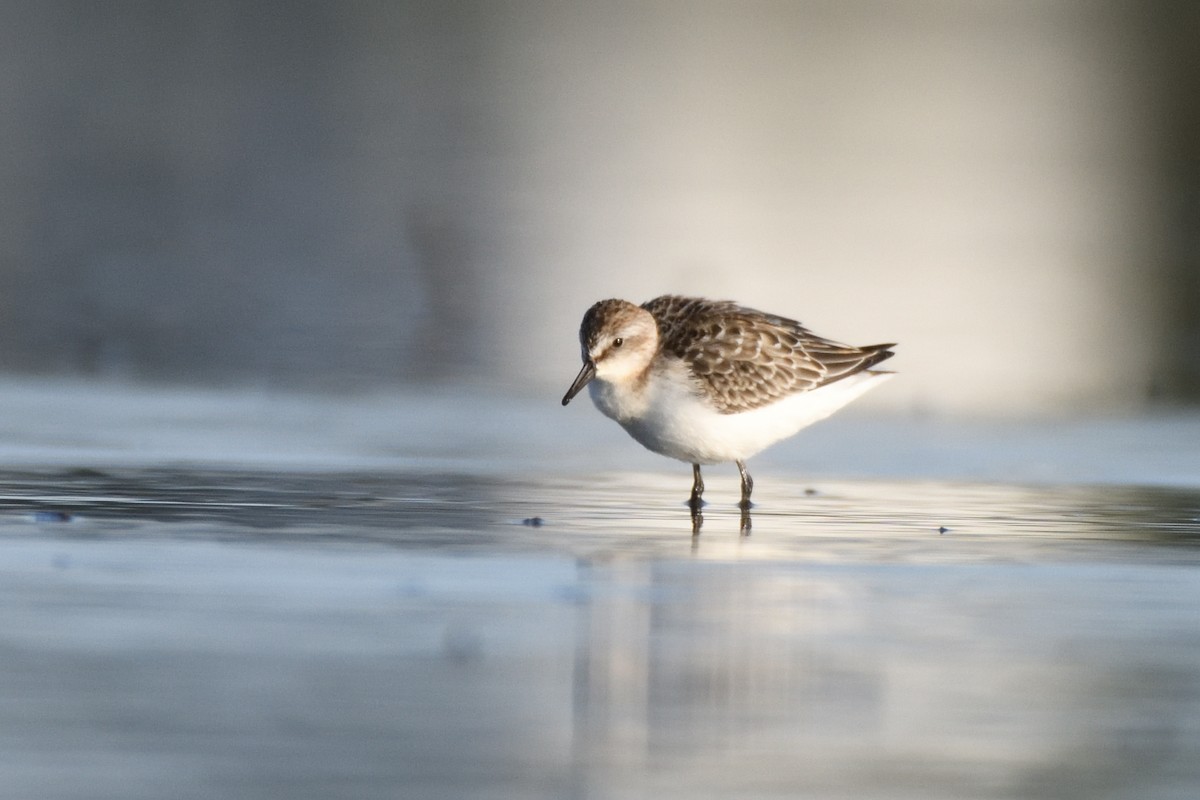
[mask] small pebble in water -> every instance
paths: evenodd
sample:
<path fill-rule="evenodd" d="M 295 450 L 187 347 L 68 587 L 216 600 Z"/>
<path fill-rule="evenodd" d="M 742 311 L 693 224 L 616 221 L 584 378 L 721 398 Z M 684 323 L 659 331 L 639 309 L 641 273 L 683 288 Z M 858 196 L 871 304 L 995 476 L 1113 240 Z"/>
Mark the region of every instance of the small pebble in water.
<path fill-rule="evenodd" d="M 525 518 L 522 522 L 523 525 L 531 527 L 541 527 L 544 523 L 544 519 L 536 516 L 535 517 Z"/>
<path fill-rule="evenodd" d="M 106 473 L 92 468 L 81 467 L 68 470 L 65 474 L 67 478 L 76 479 L 86 479 L 105 478 L 109 476 Z"/>
<path fill-rule="evenodd" d="M 60 511 L 49 511 L 44 510 L 35 512 L 34 511 L 33 518 L 35 522 L 68 522 L 73 519 L 72 515 L 66 512 Z"/>

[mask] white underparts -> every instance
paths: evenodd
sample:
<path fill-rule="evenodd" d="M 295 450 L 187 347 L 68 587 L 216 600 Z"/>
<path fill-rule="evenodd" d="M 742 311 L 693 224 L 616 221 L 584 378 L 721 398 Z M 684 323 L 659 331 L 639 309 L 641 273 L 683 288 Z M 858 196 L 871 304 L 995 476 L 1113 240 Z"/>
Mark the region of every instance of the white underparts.
<path fill-rule="evenodd" d="M 826 417 L 893 375 L 889 372 L 864 371 L 814 390 L 791 395 L 767 406 L 732 414 L 722 414 L 705 402 L 680 361 L 662 364 L 642 381 L 629 380 L 614 382 L 598 378 L 589 385 L 590 395 L 600 411 L 620 424 L 636 440 L 651 451 L 689 463 L 708 464 L 747 459 L 769 446 L 793 435 L 805 427 Z"/>

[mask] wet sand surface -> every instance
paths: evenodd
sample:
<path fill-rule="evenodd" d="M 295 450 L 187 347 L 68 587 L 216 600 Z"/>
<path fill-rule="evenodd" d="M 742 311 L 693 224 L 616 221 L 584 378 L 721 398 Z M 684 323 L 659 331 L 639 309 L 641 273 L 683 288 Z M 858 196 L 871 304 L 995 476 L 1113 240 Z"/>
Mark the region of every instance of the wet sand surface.
<path fill-rule="evenodd" d="M 1200 781 L 1200 491 L 1185 487 L 1019 485 L 920 479 L 802 479 L 776 466 L 760 469 L 749 536 L 741 532 L 733 470 L 714 471 L 699 535 L 682 502 L 690 479 L 686 467 L 664 461 L 658 471 L 566 471 L 513 477 L 496 470 L 341 470 L 34 466 L 0 473 L 0 796 L 49 798 L 357 797 L 1194 798 Z"/>

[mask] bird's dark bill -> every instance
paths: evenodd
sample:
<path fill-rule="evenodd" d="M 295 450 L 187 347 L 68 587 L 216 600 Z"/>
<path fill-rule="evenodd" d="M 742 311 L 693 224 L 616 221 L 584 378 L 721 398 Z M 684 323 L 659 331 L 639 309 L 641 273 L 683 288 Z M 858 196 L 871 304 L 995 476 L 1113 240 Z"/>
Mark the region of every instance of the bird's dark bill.
<path fill-rule="evenodd" d="M 562 405 L 566 405 L 595 377 L 596 371 L 595 364 L 590 360 L 585 361 L 581 370 L 568 390 L 562 400 Z"/>

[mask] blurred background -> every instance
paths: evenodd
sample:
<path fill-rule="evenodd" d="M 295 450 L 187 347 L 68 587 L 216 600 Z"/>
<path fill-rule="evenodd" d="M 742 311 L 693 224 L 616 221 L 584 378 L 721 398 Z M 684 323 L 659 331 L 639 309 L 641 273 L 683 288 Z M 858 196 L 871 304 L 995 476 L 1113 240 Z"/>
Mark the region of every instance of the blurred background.
<path fill-rule="evenodd" d="M 1200 400 L 1200 6 L 1189 2 L 646 2 L 88 2 L 6 1 L 0 9 L 0 363 L 5 374 L 210 386 L 356 390 L 470 381 L 556 401 L 577 370 L 577 324 L 588 304 L 611 295 L 641 301 L 666 291 L 725 297 L 800 319 L 824 335 L 854 343 L 901 342 L 895 365 L 905 376 L 863 402 L 902 413 L 995 414 L 1128 410 Z"/>
<path fill-rule="evenodd" d="M 253 1 L 0 0 L 0 787 L 0 795 L 50 800 L 245 797 L 552 797 L 1127 798 L 1167 800 L 1200 797 L 1200 550 L 1200 3 L 1183 0 L 953 0 Z M 586 403 L 558 405 L 579 366 L 577 327 L 587 306 L 606 296 L 641 301 L 669 291 L 727 298 L 801 320 L 825 336 L 857 344 L 897 341 L 896 378 L 835 418 L 757 457 L 753 536 L 742 525 L 733 464 L 709 468 L 703 536 L 684 506 L 691 471 L 639 447 Z"/>

